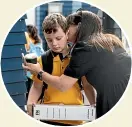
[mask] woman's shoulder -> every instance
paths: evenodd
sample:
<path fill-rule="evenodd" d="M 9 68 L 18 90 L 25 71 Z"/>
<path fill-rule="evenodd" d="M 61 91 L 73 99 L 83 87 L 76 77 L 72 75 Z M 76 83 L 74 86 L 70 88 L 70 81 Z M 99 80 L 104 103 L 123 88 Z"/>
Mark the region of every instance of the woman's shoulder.
<path fill-rule="evenodd" d="M 74 47 L 73 52 L 73 53 L 80 52 L 89 52 L 93 51 L 94 47 L 94 45 L 92 45 L 85 41 L 80 41 L 82 42 L 77 42 Z"/>
<path fill-rule="evenodd" d="M 76 43 L 75 48 L 79 48 L 77 47 L 83 48 L 87 46 L 91 46 L 87 43 L 89 42 L 84 41 L 80 41 Z"/>

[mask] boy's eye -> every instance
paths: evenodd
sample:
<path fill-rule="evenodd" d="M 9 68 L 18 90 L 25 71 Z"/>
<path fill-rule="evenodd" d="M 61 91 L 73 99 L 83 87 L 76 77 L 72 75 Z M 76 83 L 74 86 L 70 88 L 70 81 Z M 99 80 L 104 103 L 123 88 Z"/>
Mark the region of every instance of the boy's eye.
<path fill-rule="evenodd" d="M 51 43 L 52 41 L 53 40 L 48 40 L 50 39 L 46 40 Z"/>
<path fill-rule="evenodd" d="M 56 38 L 57 40 L 61 40 L 61 38 Z"/>

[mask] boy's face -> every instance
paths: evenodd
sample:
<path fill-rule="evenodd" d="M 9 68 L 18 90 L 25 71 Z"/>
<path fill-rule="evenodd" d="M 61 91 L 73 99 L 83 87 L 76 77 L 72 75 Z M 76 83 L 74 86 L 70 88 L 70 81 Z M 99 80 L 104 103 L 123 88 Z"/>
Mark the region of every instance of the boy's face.
<path fill-rule="evenodd" d="M 61 27 L 57 27 L 59 28 L 55 28 L 58 30 L 54 33 L 53 32 L 50 34 L 48 34 L 44 32 L 44 35 L 48 45 L 51 50 L 55 52 L 62 53 L 65 48 L 66 48 L 67 44 L 67 33 L 64 33 L 64 32 Z"/>

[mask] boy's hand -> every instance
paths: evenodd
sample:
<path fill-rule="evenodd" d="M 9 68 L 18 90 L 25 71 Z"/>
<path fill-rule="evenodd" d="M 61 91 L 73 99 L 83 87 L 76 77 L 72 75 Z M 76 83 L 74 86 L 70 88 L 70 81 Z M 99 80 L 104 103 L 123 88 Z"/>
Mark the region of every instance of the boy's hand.
<path fill-rule="evenodd" d="M 27 105 L 27 114 L 31 116 L 32 118 L 33 116 L 33 105 Z"/>
<path fill-rule="evenodd" d="M 41 71 L 42 71 L 41 67 L 39 63 L 35 64 L 25 62 L 27 63 L 23 64 L 22 65 L 23 69 L 24 69 L 31 72 L 33 74 L 37 74 Z"/>

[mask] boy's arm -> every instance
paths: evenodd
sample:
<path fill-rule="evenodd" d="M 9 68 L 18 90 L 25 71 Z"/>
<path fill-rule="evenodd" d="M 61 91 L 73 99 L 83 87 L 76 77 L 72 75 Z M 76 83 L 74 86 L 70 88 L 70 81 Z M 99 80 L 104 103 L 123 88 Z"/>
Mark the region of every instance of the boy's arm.
<path fill-rule="evenodd" d="M 34 81 L 29 92 L 28 100 L 27 101 L 27 105 L 34 104 L 36 104 L 38 100 L 38 99 L 40 96 L 42 91 L 43 83 L 44 82 L 39 82 L 39 85 L 38 82 Z"/>
<path fill-rule="evenodd" d="M 34 81 L 29 92 L 27 103 L 27 112 L 31 117 L 32 115 L 32 105 L 37 103 L 38 100 L 41 94 L 43 85 L 43 82 Z"/>

